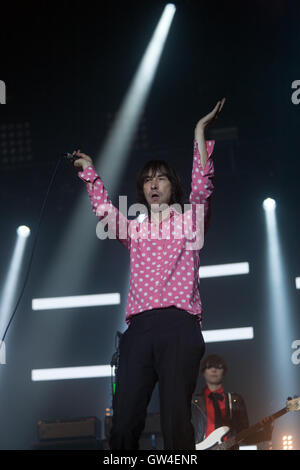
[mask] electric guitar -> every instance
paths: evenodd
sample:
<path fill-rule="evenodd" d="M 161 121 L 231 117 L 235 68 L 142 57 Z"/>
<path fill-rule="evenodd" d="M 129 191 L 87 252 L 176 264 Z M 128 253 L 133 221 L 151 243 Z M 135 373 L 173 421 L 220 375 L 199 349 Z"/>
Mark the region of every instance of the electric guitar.
<path fill-rule="evenodd" d="M 203 441 L 197 444 L 196 445 L 196 450 L 228 450 L 235 446 L 239 444 L 252 434 L 258 431 L 267 423 L 273 421 L 278 418 L 290 411 L 300 411 L 300 397 L 292 399 L 288 399 L 285 407 L 272 415 L 265 418 L 254 425 L 240 432 L 236 435 L 231 437 L 223 442 L 222 440 L 225 435 L 229 432 L 230 428 L 226 426 L 222 426 L 214 431 Z"/>

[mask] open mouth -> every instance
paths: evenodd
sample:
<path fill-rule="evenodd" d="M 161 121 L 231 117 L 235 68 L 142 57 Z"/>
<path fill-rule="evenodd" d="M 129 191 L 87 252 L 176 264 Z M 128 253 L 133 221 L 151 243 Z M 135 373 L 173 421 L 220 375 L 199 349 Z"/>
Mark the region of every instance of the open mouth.
<path fill-rule="evenodd" d="M 151 200 L 155 201 L 159 199 L 159 195 L 156 193 L 155 193 L 151 195 Z"/>

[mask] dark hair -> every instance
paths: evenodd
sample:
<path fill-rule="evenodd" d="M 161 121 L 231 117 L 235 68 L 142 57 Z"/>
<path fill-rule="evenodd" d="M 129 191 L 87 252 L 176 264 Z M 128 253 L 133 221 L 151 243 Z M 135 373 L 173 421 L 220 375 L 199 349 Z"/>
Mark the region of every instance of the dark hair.
<path fill-rule="evenodd" d="M 226 363 L 224 359 L 220 356 L 215 354 L 212 354 L 207 356 L 202 360 L 201 367 L 201 372 L 203 373 L 205 370 L 207 366 L 217 366 L 215 367 L 222 365 L 222 366 L 224 370 L 224 374 L 227 372 L 228 368 Z"/>
<path fill-rule="evenodd" d="M 144 166 L 138 173 L 136 179 L 136 194 L 137 202 L 146 206 L 150 213 L 150 208 L 144 194 L 143 186 L 144 186 L 145 179 L 148 175 L 151 169 L 151 175 L 153 178 L 157 171 L 163 171 L 171 183 L 171 196 L 170 205 L 176 203 L 180 205 L 183 213 L 184 207 L 184 203 L 187 202 L 186 198 L 186 194 L 179 177 L 175 169 L 164 160 L 149 160 Z"/>

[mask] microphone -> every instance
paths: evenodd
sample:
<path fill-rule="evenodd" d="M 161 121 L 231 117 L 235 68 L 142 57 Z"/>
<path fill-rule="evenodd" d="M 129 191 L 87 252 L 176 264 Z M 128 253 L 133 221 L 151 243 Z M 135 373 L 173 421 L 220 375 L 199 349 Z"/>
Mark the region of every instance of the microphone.
<path fill-rule="evenodd" d="M 68 153 L 63 154 L 64 159 L 65 158 L 72 163 L 82 157 L 77 156 L 67 152 Z"/>

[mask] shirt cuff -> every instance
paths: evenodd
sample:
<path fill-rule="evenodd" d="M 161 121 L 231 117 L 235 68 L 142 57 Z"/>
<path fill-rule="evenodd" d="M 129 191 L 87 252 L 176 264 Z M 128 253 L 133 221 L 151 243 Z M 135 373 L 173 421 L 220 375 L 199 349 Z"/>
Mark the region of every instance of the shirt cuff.
<path fill-rule="evenodd" d="M 94 182 L 98 177 L 98 176 L 94 167 L 95 166 L 90 165 L 83 171 L 78 172 L 78 177 L 84 181 L 88 183 L 94 183 Z"/>

